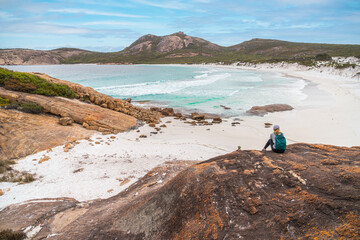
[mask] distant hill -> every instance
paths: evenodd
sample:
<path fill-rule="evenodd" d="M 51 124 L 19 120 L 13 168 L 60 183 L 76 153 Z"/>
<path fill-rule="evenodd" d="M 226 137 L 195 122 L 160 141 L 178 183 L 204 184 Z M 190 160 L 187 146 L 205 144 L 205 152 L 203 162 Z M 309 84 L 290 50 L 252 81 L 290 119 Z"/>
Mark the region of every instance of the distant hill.
<path fill-rule="evenodd" d="M 262 61 L 299 60 L 303 61 L 308 58 L 313 58 L 317 55 L 341 56 L 345 57 L 352 56 L 360 57 L 360 45 L 332 44 L 299 43 L 267 39 L 254 39 L 229 47 L 223 47 L 210 42 L 201 38 L 189 36 L 182 32 L 178 32 L 173 34 L 164 36 L 144 35 L 120 52 L 104 53 L 71 48 L 62 48 L 48 51 L 44 51 L 24 49 L 0 49 L 0 65 L 21 64 L 19 65 L 42 64 L 57 64 L 61 63 L 65 64 L 84 63 L 119 64 L 162 63 L 213 63 L 218 62 L 231 63 L 241 61 Z"/>
<path fill-rule="evenodd" d="M 170 35 L 160 37 L 150 34 L 143 36 L 122 51 L 123 54 L 130 55 L 146 52 L 169 53 L 178 50 L 192 50 L 195 54 L 204 51 L 221 51 L 222 47 L 200 38 L 188 36 L 182 32 L 178 32 Z M 177 57 L 175 53 L 173 57 Z"/>
<path fill-rule="evenodd" d="M 72 48 L 60 48 L 54 50 L 46 51 L 26 49 L 0 49 L 0 65 L 29 65 L 52 64 L 59 64 L 69 57 L 78 56 L 84 54 L 88 54 L 92 52 L 80 49 Z"/>
<path fill-rule="evenodd" d="M 229 49 L 251 55 L 259 55 L 267 57 L 293 57 L 314 56 L 318 54 L 326 53 L 332 56 L 342 56 L 346 57 L 351 56 L 360 56 L 360 45 L 333 44 L 306 43 L 299 43 L 276 40 L 266 39 L 260 39 L 256 38 L 249 41 L 246 41 L 240 44 L 229 47 Z"/>

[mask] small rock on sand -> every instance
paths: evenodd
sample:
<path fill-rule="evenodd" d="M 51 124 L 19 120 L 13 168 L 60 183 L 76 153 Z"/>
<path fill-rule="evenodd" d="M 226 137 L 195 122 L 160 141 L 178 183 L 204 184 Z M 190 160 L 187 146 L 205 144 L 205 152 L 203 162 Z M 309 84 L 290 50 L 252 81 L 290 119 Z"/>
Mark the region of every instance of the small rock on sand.
<path fill-rule="evenodd" d="M 219 117 L 215 117 L 215 119 L 214 117 L 212 123 L 221 123 L 222 121 L 223 120 Z"/>
<path fill-rule="evenodd" d="M 293 109 L 293 107 L 289 105 L 285 104 L 269 104 L 271 105 L 259 106 L 254 106 L 249 110 L 245 112 L 252 115 L 264 116 L 268 113 L 272 112 L 289 111 Z"/>
<path fill-rule="evenodd" d="M 222 105 L 219 106 L 223 108 L 226 110 L 228 110 L 232 108 Z"/>

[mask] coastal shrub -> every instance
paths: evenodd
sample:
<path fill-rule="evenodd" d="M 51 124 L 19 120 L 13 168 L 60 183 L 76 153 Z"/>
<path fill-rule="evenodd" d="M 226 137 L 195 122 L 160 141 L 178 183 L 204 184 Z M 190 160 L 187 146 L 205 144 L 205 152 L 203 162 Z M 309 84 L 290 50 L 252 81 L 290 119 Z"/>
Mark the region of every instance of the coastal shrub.
<path fill-rule="evenodd" d="M 10 105 L 8 104 L 10 104 L 10 100 L 9 99 L 5 99 L 1 97 L 0 98 L 0 106 Z"/>
<path fill-rule="evenodd" d="M 315 56 L 315 60 L 320 61 L 331 61 L 332 59 L 330 55 L 326 53 L 321 53 L 323 54 L 318 54 Z"/>
<path fill-rule="evenodd" d="M 31 102 L 27 102 L 29 103 L 20 104 L 20 109 L 18 108 L 19 110 L 24 112 L 26 113 L 39 114 L 43 112 L 43 107 L 40 106 L 35 103 Z"/>
<path fill-rule="evenodd" d="M 16 72 L 6 69 L 0 67 L 0 85 L 8 89 L 13 90 L 49 96 L 59 96 L 69 98 L 75 98 L 76 96 L 74 92 L 66 85 L 50 83 L 44 79 L 34 75 L 28 73 L 24 73 Z"/>
<path fill-rule="evenodd" d="M 3 169 L 4 173 L 3 171 L 1 174 L 0 182 L 11 182 L 24 184 L 25 183 L 29 183 L 35 180 L 35 175 L 30 173 L 24 172 L 20 172 L 11 168 L 10 166 L 5 166 Z M 1 240 L 1 237 L 0 239 Z"/>
<path fill-rule="evenodd" d="M 5 106 L 5 109 L 15 109 L 19 111 L 25 112 L 26 113 L 39 114 L 43 112 L 43 107 L 42 107 L 35 103 L 31 102 L 21 103 L 15 102 L 10 104 L 9 104 Z"/>
<path fill-rule="evenodd" d="M 0 233 L 0 239 L 3 240 L 22 240 L 26 238 L 26 234 L 24 232 L 20 231 L 14 231 L 10 229 L 5 229 L 7 230 L 1 230 Z"/>
<path fill-rule="evenodd" d="M 18 109 L 20 106 L 20 104 L 15 102 L 16 103 L 11 103 L 5 106 L 4 108 L 7 109 Z"/>
<path fill-rule="evenodd" d="M 12 169 L 10 165 L 16 164 L 15 163 L 15 162 L 11 160 L 3 160 L 5 161 L 0 161 L 0 174 L 1 174 Z"/>
<path fill-rule="evenodd" d="M 356 66 L 356 64 L 345 63 L 343 64 L 337 64 L 336 63 L 335 68 L 339 69 L 350 68 L 350 67 L 355 68 Z"/>

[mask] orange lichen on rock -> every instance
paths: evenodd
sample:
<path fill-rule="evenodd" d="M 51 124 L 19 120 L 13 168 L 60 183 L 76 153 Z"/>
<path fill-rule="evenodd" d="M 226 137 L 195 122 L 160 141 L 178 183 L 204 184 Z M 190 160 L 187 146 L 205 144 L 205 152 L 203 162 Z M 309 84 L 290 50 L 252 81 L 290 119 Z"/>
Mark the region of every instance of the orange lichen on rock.
<path fill-rule="evenodd" d="M 340 239 L 360 239 L 360 216 L 357 214 L 352 213 L 354 212 L 350 212 L 350 213 L 346 215 L 344 220 L 343 221 L 342 225 L 335 229 L 336 232 L 339 236 L 340 234 Z"/>
<path fill-rule="evenodd" d="M 289 165 L 290 163 L 291 168 L 297 170 L 301 171 L 306 170 L 309 166 L 304 164 L 292 162 L 288 162 Z"/>
<path fill-rule="evenodd" d="M 313 147 L 323 150 L 331 152 L 337 151 L 339 149 L 332 147 L 334 146 L 319 144 L 316 144 L 312 145 Z"/>
<path fill-rule="evenodd" d="M 244 170 L 243 174 L 247 175 L 251 175 L 255 172 L 252 170 L 251 170 L 245 169 L 247 170 Z"/>
<path fill-rule="evenodd" d="M 352 212 L 350 212 L 343 218 L 341 223 L 335 227 L 319 228 L 314 227 L 310 229 L 309 233 L 307 233 L 303 236 L 309 239 L 339 239 L 343 240 L 347 239 L 349 240 L 356 239 L 360 239 L 360 216 Z"/>
<path fill-rule="evenodd" d="M 210 167 L 212 167 L 218 170 L 219 172 L 220 170 L 220 169 L 216 162 L 205 162 L 203 163 L 202 163 L 192 166 L 192 170 L 193 168 L 194 170 L 193 174 L 195 175 L 199 174 L 206 169 Z"/>
<path fill-rule="evenodd" d="M 340 161 L 334 159 L 330 159 L 326 158 L 326 159 L 321 160 L 321 163 L 324 165 L 336 165 L 340 164 Z"/>
<path fill-rule="evenodd" d="M 122 186 L 130 182 L 130 180 L 128 179 L 126 179 L 120 183 L 120 186 Z"/>
<path fill-rule="evenodd" d="M 216 187 L 213 183 L 210 183 L 199 190 L 202 191 L 198 193 L 194 192 L 191 192 L 191 195 L 200 197 L 204 201 L 203 204 L 197 205 L 196 214 L 189 219 L 187 219 L 185 223 L 182 223 L 181 230 L 174 233 L 172 239 L 194 239 L 198 236 L 202 236 L 203 239 L 218 239 L 219 231 L 223 229 L 225 225 L 221 216 L 213 201 L 211 196 L 213 192 Z M 226 215 L 222 214 L 223 218 Z"/>
<path fill-rule="evenodd" d="M 41 163 L 49 160 L 51 158 L 47 156 L 44 156 L 44 157 L 40 159 L 38 163 L 40 164 Z"/>
<path fill-rule="evenodd" d="M 358 166 L 341 166 L 341 169 L 345 171 L 346 172 L 354 174 L 360 174 L 360 167 Z"/>
<path fill-rule="evenodd" d="M 272 160 L 264 156 L 262 158 L 264 164 L 268 167 L 275 169 L 278 167 L 274 165 Z"/>

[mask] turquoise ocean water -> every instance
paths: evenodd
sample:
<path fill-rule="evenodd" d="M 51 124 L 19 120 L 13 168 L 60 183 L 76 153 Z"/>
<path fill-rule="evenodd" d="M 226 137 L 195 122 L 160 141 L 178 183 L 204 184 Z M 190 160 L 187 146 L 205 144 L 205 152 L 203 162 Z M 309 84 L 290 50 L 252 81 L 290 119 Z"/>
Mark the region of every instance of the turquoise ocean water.
<path fill-rule="evenodd" d="M 271 72 L 239 70 L 239 69 L 210 66 L 164 65 L 82 65 L 47 65 L 25 66 L 4 66 L 9 69 L 24 72 L 41 72 L 57 78 L 77 83 L 94 88 L 98 91 L 116 98 L 124 99 L 130 97 L 134 101 L 150 101 L 143 106 L 157 105 L 157 106 L 178 108 L 187 111 L 196 111 L 231 116 L 241 116 L 254 105 L 262 105 L 278 103 L 284 103 L 296 106 L 307 97 L 302 91 L 306 84 L 304 80 L 283 76 L 277 73 Z M 219 105 L 229 106 L 231 110 L 226 110 Z"/>

